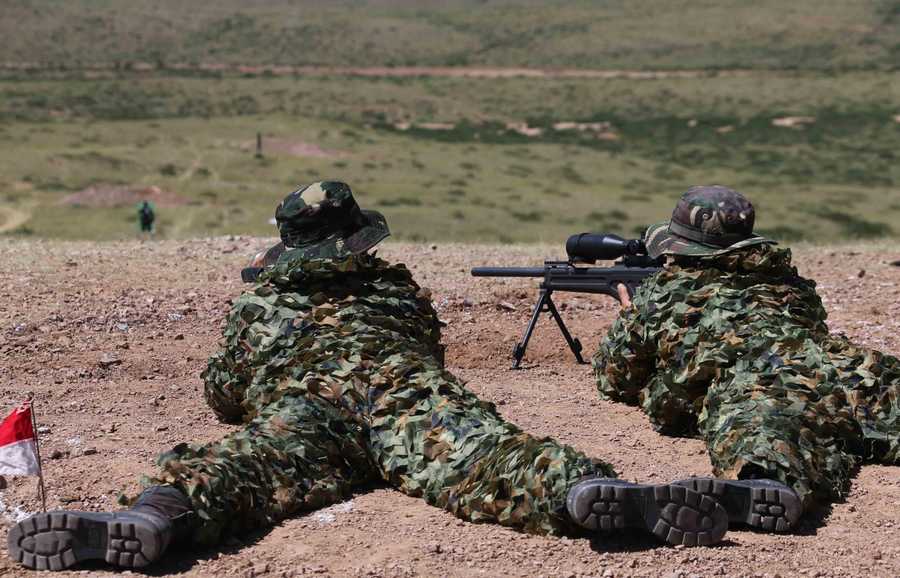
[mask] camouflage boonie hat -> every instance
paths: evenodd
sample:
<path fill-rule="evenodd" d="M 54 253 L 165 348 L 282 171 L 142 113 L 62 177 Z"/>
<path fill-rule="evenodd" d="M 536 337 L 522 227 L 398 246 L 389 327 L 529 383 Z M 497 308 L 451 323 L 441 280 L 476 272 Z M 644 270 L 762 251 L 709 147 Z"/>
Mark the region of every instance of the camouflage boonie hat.
<path fill-rule="evenodd" d="M 290 193 L 278 206 L 275 213 L 275 218 L 285 250 L 277 260 L 282 261 L 300 256 L 307 258 L 336 258 L 362 253 L 376 245 L 390 234 L 385 218 L 380 212 L 369 210 L 361 210 L 354 198 L 351 189 L 346 183 L 334 181 L 314 183 Z"/>
<path fill-rule="evenodd" d="M 675 208 L 670 221 L 650 225 L 645 234 L 644 241 L 649 255 L 653 258 L 665 255 L 707 256 L 722 254 L 756 244 L 777 244 L 753 233 L 755 214 L 753 206 L 744 196 L 730 188 L 718 185 L 691 187 L 681 198 Z"/>

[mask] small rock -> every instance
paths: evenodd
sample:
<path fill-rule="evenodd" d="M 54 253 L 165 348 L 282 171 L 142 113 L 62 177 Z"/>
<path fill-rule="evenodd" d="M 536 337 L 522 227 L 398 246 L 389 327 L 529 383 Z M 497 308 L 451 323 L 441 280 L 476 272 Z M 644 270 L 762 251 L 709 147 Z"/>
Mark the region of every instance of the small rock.
<path fill-rule="evenodd" d="M 63 458 L 64 454 L 59 450 L 53 450 L 50 454 L 49 458 L 52 459 L 59 459 Z"/>
<path fill-rule="evenodd" d="M 100 358 L 99 363 L 100 367 L 106 368 L 123 363 L 122 360 L 118 358 L 118 357 L 111 353 L 106 353 Z"/>
<path fill-rule="evenodd" d="M 508 302 L 504 301 L 497 303 L 497 308 L 502 309 L 509 311 L 516 311 L 516 306 Z"/>
<path fill-rule="evenodd" d="M 896 267 L 900 267 L 900 260 L 890 261 L 889 265 Z"/>
<path fill-rule="evenodd" d="M 857 276 L 858 278 L 862 278 L 865 276 L 866 272 L 866 270 L 862 269 L 858 272 Z"/>
<path fill-rule="evenodd" d="M 85 448 L 82 453 L 82 455 L 93 455 L 98 453 L 98 450 L 94 448 Z"/>
<path fill-rule="evenodd" d="M 48 434 L 52 431 L 49 427 L 45 426 L 39 426 L 37 429 L 37 433 L 40 434 Z"/>
<path fill-rule="evenodd" d="M 65 495 L 58 498 L 60 502 L 61 503 L 65 504 L 80 501 L 80 498 L 73 496 L 69 495 Z"/>
<path fill-rule="evenodd" d="M 160 425 L 155 428 L 155 431 L 159 432 L 166 431 L 168 430 L 168 426 L 164 425 Z"/>
<path fill-rule="evenodd" d="M 8 488 L 7 487 L 7 485 L 8 485 L 6 480 L 5 477 L 1 476 L 0 477 L 0 490 Z"/>
<path fill-rule="evenodd" d="M 184 334 L 180 333 L 174 336 L 174 340 L 181 341 L 179 340 L 184 340 L 185 338 Z"/>
<path fill-rule="evenodd" d="M 426 545 L 425 550 L 426 552 L 431 553 L 438 554 L 442 552 L 442 548 L 440 543 L 434 542 Z"/>
<path fill-rule="evenodd" d="M 466 298 L 462 301 L 462 306 L 466 308 L 469 308 L 474 306 L 474 302 L 470 299 Z"/>

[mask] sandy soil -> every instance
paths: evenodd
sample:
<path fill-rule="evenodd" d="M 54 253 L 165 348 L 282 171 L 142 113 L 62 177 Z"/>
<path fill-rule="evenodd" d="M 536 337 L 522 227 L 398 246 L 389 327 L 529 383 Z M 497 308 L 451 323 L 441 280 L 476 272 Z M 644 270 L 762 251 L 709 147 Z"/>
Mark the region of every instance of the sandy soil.
<path fill-rule="evenodd" d="M 263 239 L 223 238 L 185 242 L 87 244 L 0 240 L 0 402 L 0 408 L 10 408 L 33 390 L 42 437 L 49 508 L 111 509 L 120 491 L 136 492 L 138 476 L 152 472 L 155 455 L 181 441 L 213 441 L 228 431 L 203 404 L 199 374 L 215 345 L 229 301 L 243 289 L 237 274 L 246 257 L 268 245 Z M 848 500 L 821 517 L 807 520 L 796 534 L 783 536 L 732 529 L 718 547 L 694 549 L 665 547 L 639 534 L 594 540 L 581 537 L 558 539 L 523 535 L 495 526 L 469 524 L 387 487 L 366 489 L 344 504 L 290 520 L 266 532 L 243 537 L 215 550 L 179 551 L 151 571 L 151 575 L 224 576 L 633 576 L 900 576 L 900 468 L 868 464 L 857 475 Z M 626 479 L 654 481 L 710 472 L 710 464 L 700 441 L 663 437 L 654 432 L 637 409 L 597 400 L 588 366 L 576 366 L 555 329 L 544 319 L 529 349 L 525 371 L 509 371 L 509 353 L 524 327 L 535 296 L 534 282 L 518 279 L 496 281 L 469 278 L 468 267 L 485 264 L 527 265 L 560 253 L 553 248 L 387 244 L 382 254 L 410 264 L 421 284 L 430 286 L 446 327 L 449 366 L 480 395 L 497 403 L 505 416 L 535 434 L 552 435 L 584 451 L 611 461 Z M 802 272 L 819 280 L 833 327 L 866 344 L 900 354 L 900 266 L 900 247 L 803 248 L 795 252 Z M 558 299 L 572 330 L 591 350 L 616 314 L 610 299 L 572 295 Z M 14 478 L 0 494 L 0 540 L 4 543 L 11 516 L 39 509 L 34 478 Z M 0 576 L 23 576 L 23 570 L 0 556 Z M 103 565 L 79 569 L 82 575 L 107 575 Z"/>

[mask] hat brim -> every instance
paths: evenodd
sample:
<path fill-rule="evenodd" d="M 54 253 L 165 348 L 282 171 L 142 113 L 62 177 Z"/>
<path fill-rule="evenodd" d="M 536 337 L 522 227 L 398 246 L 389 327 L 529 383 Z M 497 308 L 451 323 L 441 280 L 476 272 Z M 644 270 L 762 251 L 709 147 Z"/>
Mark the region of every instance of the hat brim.
<path fill-rule="evenodd" d="M 390 233 L 385 217 L 379 211 L 369 210 L 361 210 L 367 224 L 347 236 L 340 233 L 336 233 L 322 240 L 297 247 L 291 247 L 279 256 L 278 261 L 280 263 L 299 258 L 311 259 L 316 258 L 340 258 L 362 253 L 370 249 L 388 237 Z"/>
<path fill-rule="evenodd" d="M 645 234 L 644 240 L 648 255 L 652 258 L 669 255 L 698 256 L 715 256 L 751 246 L 763 244 L 776 244 L 778 242 L 755 235 L 726 247 L 722 247 L 706 244 L 691 240 L 673 233 L 669 229 L 669 222 L 666 221 L 649 226 Z"/>

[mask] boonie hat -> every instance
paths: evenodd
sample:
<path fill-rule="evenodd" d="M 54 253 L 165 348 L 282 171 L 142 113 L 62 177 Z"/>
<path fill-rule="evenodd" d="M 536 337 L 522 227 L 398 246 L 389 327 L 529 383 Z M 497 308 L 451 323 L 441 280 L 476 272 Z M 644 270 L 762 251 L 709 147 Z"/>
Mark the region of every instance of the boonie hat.
<path fill-rule="evenodd" d="M 673 211 L 671 220 L 650 226 L 645 233 L 644 240 L 649 256 L 655 258 L 665 255 L 705 256 L 717 255 L 758 244 L 777 244 L 772 240 L 753 234 L 755 211 L 749 200 L 735 190 L 719 185 L 694 186 L 684 193 Z"/>
<path fill-rule="evenodd" d="M 279 258 L 279 262 L 301 256 L 308 258 L 337 258 L 362 253 L 376 245 L 390 234 L 385 218 L 377 211 L 360 209 L 348 184 L 337 181 L 322 181 L 300 188 L 289 194 L 276 209 L 275 218 L 285 250 Z"/>

